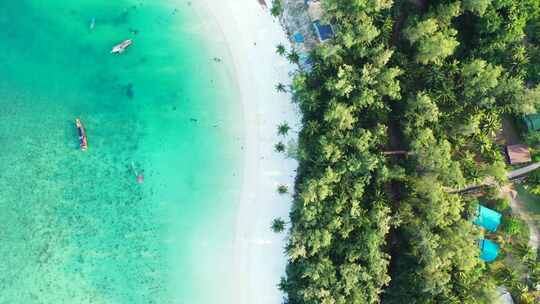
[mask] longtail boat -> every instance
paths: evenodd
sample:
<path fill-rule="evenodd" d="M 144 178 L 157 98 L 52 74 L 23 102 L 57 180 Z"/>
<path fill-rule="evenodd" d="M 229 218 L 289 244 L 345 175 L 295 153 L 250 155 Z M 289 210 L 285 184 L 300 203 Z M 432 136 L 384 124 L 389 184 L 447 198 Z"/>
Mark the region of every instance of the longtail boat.
<path fill-rule="evenodd" d="M 87 138 L 86 133 L 84 127 L 81 122 L 79 118 L 76 119 L 76 124 L 78 132 L 79 137 L 80 147 L 82 151 L 86 151 L 88 148 Z"/>
<path fill-rule="evenodd" d="M 112 48 L 111 53 L 117 53 L 119 54 L 124 52 L 133 42 L 131 39 L 127 39 L 129 40 L 126 40 L 117 45 L 116 45 Z"/>

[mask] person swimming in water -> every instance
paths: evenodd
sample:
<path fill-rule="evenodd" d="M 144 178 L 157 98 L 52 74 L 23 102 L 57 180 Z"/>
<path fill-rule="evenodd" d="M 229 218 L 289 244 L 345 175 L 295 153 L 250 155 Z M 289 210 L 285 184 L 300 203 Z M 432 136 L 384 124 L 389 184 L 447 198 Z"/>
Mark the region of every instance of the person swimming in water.
<path fill-rule="evenodd" d="M 131 167 L 132 165 L 132 169 L 136 177 L 136 180 L 138 184 L 142 184 L 144 181 L 144 177 L 143 172 L 138 173 L 135 167 L 135 165 L 133 161 L 132 160 Z"/>

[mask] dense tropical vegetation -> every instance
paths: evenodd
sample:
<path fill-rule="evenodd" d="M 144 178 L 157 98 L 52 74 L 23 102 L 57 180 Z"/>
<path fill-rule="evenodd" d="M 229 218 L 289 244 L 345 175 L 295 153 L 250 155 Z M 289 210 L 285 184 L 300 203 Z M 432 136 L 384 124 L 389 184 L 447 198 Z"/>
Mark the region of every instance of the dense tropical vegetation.
<path fill-rule="evenodd" d="M 337 36 L 312 51 L 313 68 L 309 71 L 299 71 L 292 86 L 295 98 L 302 112 L 302 127 L 296 153 L 300 163 L 294 194 L 289 241 L 286 249 L 289 259 L 287 274 L 280 284 L 290 304 L 415 303 L 493 303 L 495 288 L 502 282 L 479 257 L 478 240 L 480 232 L 470 219 L 478 203 L 476 198 L 453 192 L 489 177 L 501 183 L 505 181 L 506 167 L 503 154 L 494 139 L 501 126 L 503 116 L 516 117 L 537 111 L 540 101 L 540 0 L 465 0 L 461 1 L 323 0 L 327 21 L 333 24 Z M 519 221 L 509 221 L 504 231 L 510 237 L 519 231 Z M 407 150 L 409 154 L 390 157 L 383 152 L 390 150 Z M 538 268 L 535 258 L 528 258 L 532 270 Z M 527 304 L 530 298 L 523 296 L 520 300 Z"/>

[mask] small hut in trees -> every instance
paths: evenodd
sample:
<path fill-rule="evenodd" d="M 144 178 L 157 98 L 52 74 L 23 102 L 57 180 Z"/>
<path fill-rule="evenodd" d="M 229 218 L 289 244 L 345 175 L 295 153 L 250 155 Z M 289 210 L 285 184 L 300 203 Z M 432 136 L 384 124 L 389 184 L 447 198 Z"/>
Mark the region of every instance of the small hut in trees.
<path fill-rule="evenodd" d="M 539 131 L 540 129 L 540 114 L 536 113 L 536 114 L 525 115 L 523 118 L 523 123 L 524 123 L 526 127 L 528 132 L 537 131 Z"/>
<path fill-rule="evenodd" d="M 490 262 L 496 259 L 498 255 L 499 251 L 499 245 L 492 241 L 487 239 L 481 239 L 479 243 L 479 246 L 481 250 L 480 259 L 484 260 L 486 262 Z"/>
<path fill-rule="evenodd" d="M 479 205 L 476 214 L 476 216 L 473 222 L 474 224 L 478 225 L 491 232 L 495 232 L 500 224 L 502 215 L 498 212 L 494 210 L 488 208 L 481 205 Z"/>
<path fill-rule="evenodd" d="M 510 145 L 506 147 L 507 157 L 508 155 L 508 162 L 511 164 L 522 164 L 526 163 L 531 162 L 531 155 L 528 146 L 521 144 L 517 144 L 515 145 Z"/>

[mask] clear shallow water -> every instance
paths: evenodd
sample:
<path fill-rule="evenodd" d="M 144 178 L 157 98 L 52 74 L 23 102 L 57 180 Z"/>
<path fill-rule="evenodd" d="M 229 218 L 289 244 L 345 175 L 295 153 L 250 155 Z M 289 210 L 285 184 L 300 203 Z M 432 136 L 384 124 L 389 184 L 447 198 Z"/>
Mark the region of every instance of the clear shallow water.
<path fill-rule="evenodd" d="M 38 0 L 0 1 L 0 303 L 214 303 L 220 296 L 219 275 L 227 270 L 221 259 L 232 237 L 233 217 L 239 182 L 240 129 L 237 121 L 241 120 L 225 67 L 211 59 L 220 52 L 208 46 L 203 37 L 205 28 L 188 1 L 86 0 L 82 1 Z M 88 132 L 89 152 L 79 151 L 74 121 L 75 116 L 82 119 Z M 134 45 L 122 56 L 109 55 L 110 47 L 126 38 L 134 38 Z M 135 171 L 144 172 L 145 181 L 141 186 L 135 182 Z M 96 20 L 95 29 L 89 30 L 91 18 Z"/>

